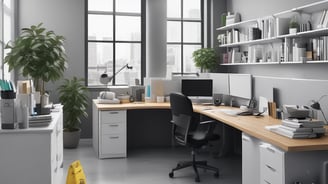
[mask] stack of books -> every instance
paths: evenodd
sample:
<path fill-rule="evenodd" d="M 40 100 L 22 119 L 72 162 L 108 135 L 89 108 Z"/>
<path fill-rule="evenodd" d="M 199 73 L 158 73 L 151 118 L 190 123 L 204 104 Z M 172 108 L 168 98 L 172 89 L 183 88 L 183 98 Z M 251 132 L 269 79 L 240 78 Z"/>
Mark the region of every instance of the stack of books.
<path fill-rule="evenodd" d="M 33 116 L 29 116 L 29 127 L 41 127 L 48 126 L 51 122 L 52 118 L 51 114 L 47 115 L 41 115 Z"/>
<path fill-rule="evenodd" d="M 280 125 L 267 126 L 266 128 L 275 133 L 291 138 L 315 138 L 320 137 L 324 135 L 326 131 L 324 127 L 324 122 L 320 120 L 306 119 L 284 119 L 283 121 L 282 119 L 282 124 Z"/>

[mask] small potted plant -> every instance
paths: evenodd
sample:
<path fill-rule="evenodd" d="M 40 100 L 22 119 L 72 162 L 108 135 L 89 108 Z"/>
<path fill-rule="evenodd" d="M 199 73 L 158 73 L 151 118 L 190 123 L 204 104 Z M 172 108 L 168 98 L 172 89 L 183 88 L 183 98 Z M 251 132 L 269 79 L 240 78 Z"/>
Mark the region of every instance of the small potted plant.
<path fill-rule="evenodd" d="M 202 48 L 193 52 L 193 57 L 195 64 L 195 66 L 200 68 L 201 70 L 201 72 L 214 70 L 217 64 L 217 56 L 215 50 L 212 48 Z"/>
<path fill-rule="evenodd" d="M 63 84 L 59 86 L 58 90 L 59 92 L 59 100 L 63 106 L 64 122 L 63 121 L 64 127 L 64 134 L 63 132 L 64 146 L 66 148 L 75 148 L 78 146 L 79 142 L 81 129 L 80 128 L 81 119 L 82 117 L 86 118 L 88 115 L 86 111 L 88 104 L 88 91 L 87 87 L 83 85 L 83 79 L 78 79 L 76 76 L 71 79 L 65 79 Z"/>
<path fill-rule="evenodd" d="M 45 93 L 45 83 L 51 81 L 53 82 L 60 79 L 67 67 L 67 61 L 64 46 L 65 37 L 57 35 L 52 31 L 48 31 L 42 26 L 42 22 L 38 25 L 33 25 L 29 28 L 23 28 L 21 34 L 16 38 L 14 42 L 10 42 L 6 45 L 5 49 L 10 49 L 9 53 L 5 57 L 4 63 L 8 64 L 10 71 L 14 69 L 21 72 L 24 77 L 31 77 L 34 81 L 36 91 L 40 92 L 40 99 L 35 99 L 40 102 L 39 106 L 40 108 L 38 114 L 44 114 L 41 109 L 48 104 L 41 104 L 44 102 L 43 98 L 46 94 Z"/>
<path fill-rule="evenodd" d="M 297 20 L 296 17 L 292 18 L 289 24 L 289 34 L 296 34 L 298 32 L 299 26 L 299 22 L 298 24 Z"/>

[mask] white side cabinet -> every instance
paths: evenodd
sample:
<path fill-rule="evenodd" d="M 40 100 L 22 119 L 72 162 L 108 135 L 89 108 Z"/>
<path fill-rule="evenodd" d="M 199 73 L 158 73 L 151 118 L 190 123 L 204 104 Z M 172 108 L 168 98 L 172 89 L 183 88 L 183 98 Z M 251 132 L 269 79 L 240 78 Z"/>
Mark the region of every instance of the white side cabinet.
<path fill-rule="evenodd" d="M 52 112 L 52 122 L 46 127 L 22 129 L 6 130 L 0 130 L 0 183 L 9 184 L 16 184 L 20 183 L 29 184 L 55 184 L 59 183 L 60 176 L 59 171 L 63 164 L 63 146 L 62 111 L 58 112 Z"/>
<path fill-rule="evenodd" d="M 298 182 L 305 183 L 320 183 L 322 170 L 322 166 L 323 162 L 328 160 L 328 151 L 311 151 L 287 152 L 280 149 L 270 144 L 265 143 L 260 145 L 260 172 L 261 184 L 286 184 Z"/>
<path fill-rule="evenodd" d="M 127 129 L 126 110 L 110 110 L 98 111 L 94 105 L 93 134 L 93 146 L 99 158 L 109 158 L 126 157 L 127 153 L 127 133 L 126 135 Z"/>
<path fill-rule="evenodd" d="M 286 182 L 284 181 L 285 175 L 284 169 L 285 159 L 285 152 L 269 144 L 262 144 L 260 147 L 260 174 L 261 184 L 283 184 Z"/>
<path fill-rule="evenodd" d="M 260 140 L 245 133 L 242 133 L 242 183 L 245 184 L 259 184 L 260 182 L 260 174 L 259 176 L 260 170 L 260 159 L 259 161 L 260 153 L 260 145 L 261 141 Z"/>

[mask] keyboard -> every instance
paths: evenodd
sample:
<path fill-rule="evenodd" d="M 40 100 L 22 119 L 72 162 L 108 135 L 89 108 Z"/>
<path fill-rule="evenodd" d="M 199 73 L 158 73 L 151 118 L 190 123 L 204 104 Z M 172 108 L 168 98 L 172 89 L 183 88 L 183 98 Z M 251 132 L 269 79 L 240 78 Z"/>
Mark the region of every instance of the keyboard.
<path fill-rule="evenodd" d="M 237 110 L 225 109 L 221 109 L 220 111 L 227 115 L 233 116 L 237 116 L 244 111 L 240 110 L 235 109 Z"/>

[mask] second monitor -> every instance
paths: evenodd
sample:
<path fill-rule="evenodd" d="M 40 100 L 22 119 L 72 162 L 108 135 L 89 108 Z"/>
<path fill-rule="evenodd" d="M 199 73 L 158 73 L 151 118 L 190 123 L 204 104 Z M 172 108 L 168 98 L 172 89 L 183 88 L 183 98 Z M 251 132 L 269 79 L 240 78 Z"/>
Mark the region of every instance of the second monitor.
<path fill-rule="evenodd" d="M 213 90 L 213 83 L 212 79 L 182 79 L 181 84 L 181 93 L 189 97 L 195 97 L 200 100 L 200 99 L 205 100 L 205 99 L 212 100 Z"/>

